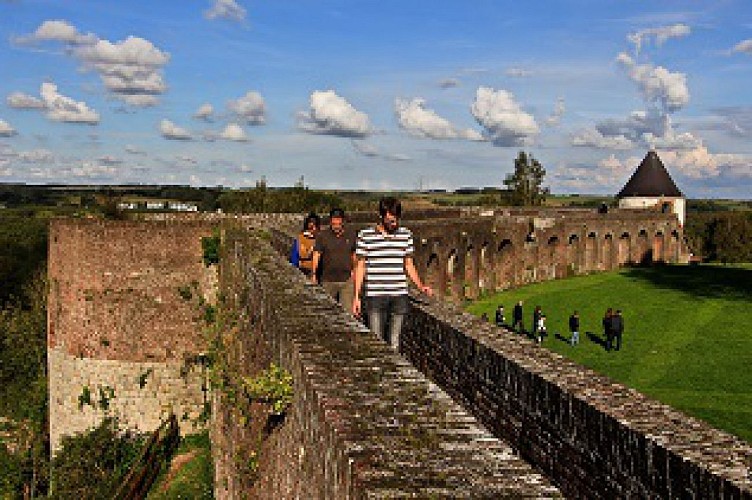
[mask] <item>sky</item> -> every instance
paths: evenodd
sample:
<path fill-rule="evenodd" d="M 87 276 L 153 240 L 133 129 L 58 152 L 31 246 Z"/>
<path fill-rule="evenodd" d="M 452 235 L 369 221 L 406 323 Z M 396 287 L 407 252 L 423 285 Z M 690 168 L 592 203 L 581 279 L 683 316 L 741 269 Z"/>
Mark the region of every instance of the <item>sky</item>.
<path fill-rule="evenodd" d="M 87 184 L 180 184 L 239 187 L 252 186 L 263 176 L 271 186 L 290 186 L 301 178 L 314 189 L 399 190 L 502 186 L 519 151 L 525 151 L 543 163 L 552 193 L 614 194 L 621 188 L 649 149 L 655 148 L 680 189 L 691 198 L 752 198 L 752 3 L 747 0 L 550 0 L 546 1 L 360 0 L 0 0 L 0 182 Z"/>

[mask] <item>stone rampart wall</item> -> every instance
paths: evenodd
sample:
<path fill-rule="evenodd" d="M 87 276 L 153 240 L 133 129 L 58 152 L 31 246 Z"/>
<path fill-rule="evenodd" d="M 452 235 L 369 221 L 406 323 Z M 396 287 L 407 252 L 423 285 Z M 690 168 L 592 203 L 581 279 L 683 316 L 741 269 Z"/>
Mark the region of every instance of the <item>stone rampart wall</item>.
<path fill-rule="evenodd" d="M 565 495 L 578 498 L 752 498 L 752 447 L 740 440 L 600 375 L 507 330 L 494 327 L 467 314 L 461 314 L 448 305 L 414 303 L 403 332 L 401 349 L 414 366 L 445 390 L 494 434 L 512 444 L 517 452 L 553 480 Z"/>
<path fill-rule="evenodd" d="M 237 307 L 236 318 L 240 327 L 232 336 L 236 342 L 229 347 L 237 376 L 251 375 L 261 367 L 254 364 L 256 358 L 275 360 L 293 374 L 295 398 L 284 419 L 270 429 L 262 415 L 255 414 L 254 420 L 244 422 L 237 414 L 238 403 L 219 390 L 214 414 L 213 449 L 217 471 L 217 498 L 431 498 L 553 497 L 559 493 L 549 482 L 514 454 L 509 446 L 487 433 L 476 421 L 387 346 L 340 309 L 321 289 L 305 284 L 302 276 L 271 250 L 267 235 L 260 239 L 228 233 L 222 264 L 222 296 Z M 255 446 L 253 425 L 265 427 L 254 485 L 244 471 L 249 447 Z M 260 355 L 258 340 L 263 339 L 267 351 Z"/>
<path fill-rule="evenodd" d="M 53 453 L 58 449 L 63 436 L 79 433 L 98 425 L 105 416 L 117 416 L 124 427 L 142 432 L 153 432 L 172 411 L 178 419 L 182 435 L 191 434 L 203 427 L 204 409 L 210 398 L 203 390 L 205 377 L 204 368 L 200 365 L 187 365 L 180 361 L 164 362 L 139 362 L 92 359 L 73 356 L 58 348 L 50 348 L 48 352 L 50 407 L 50 442 Z M 88 398 L 84 399 L 85 391 L 89 393 Z"/>
<path fill-rule="evenodd" d="M 143 431 L 153 431 L 169 408 L 175 411 L 184 432 L 195 430 L 192 423 L 203 409 L 202 378 L 196 374 L 195 359 L 205 349 L 201 300 L 212 303 L 216 300 L 216 266 L 207 267 L 203 262 L 202 237 L 211 235 L 216 224 L 205 221 L 111 221 L 72 219 L 59 219 L 51 223 L 49 239 L 48 353 L 50 432 L 53 451 L 58 447 L 61 436 L 82 431 L 97 424 L 106 413 L 100 404 L 100 388 L 113 396 L 107 404 L 110 414 L 117 415 L 124 425 Z M 90 391 L 92 404 L 78 405 L 85 388 Z"/>

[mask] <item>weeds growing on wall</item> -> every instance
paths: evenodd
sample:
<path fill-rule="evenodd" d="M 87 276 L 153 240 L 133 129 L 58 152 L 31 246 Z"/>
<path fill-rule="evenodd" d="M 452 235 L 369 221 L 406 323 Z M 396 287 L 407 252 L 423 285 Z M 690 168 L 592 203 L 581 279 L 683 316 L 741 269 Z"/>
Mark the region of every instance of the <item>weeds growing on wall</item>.
<path fill-rule="evenodd" d="M 117 419 L 107 417 L 96 427 L 85 433 L 63 437 L 60 450 L 56 454 L 52 462 L 53 475 L 50 497 L 62 499 L 79 498 L 111 498 L 126 473 L 142 449 L 144 437 L 120 428 Z"/>

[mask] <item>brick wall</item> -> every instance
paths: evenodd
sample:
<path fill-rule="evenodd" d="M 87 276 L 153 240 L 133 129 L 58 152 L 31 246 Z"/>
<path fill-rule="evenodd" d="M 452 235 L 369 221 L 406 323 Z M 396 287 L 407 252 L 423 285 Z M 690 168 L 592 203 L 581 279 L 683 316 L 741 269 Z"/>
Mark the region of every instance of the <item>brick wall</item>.
<path fill-rule="evenodd" d="M 513 333 L 495 327 L 445 305 L 415 303 L 402 336 L 402 351 L 417 368 L 446 391 L 494 434 L 510 443 L 522 456 L 552 479 L 566 496 L 594 498 L 752 498 L 752 448 L 745 442 L 580 366 Z"/>
<path fill-rule="evenodd" d="M 95 403 L 99 398 L 99 388 L 110 388 L 114 393 L 108 412 L 121 418 L 124 425 L 143 431 L 153 431 L 170 408 L 177 413 L 184 433 L 196 430 L 192 423 L 203 408 L 202 378 L 190 361 L 205 349 L 199 295 L 210 303 L 216 300 L 216 268 L 203 265 L 201 237 L 210 235 L 214 224 L 203 221 L 115 221 L 61 219 L 51 222 L 49 240 L 48 353 L 50 433 L 53 451 L 58 446 L 61 436 L 82 431 L 97 424 L 106 412 L 89 404 L 79 408 L 78 398 L 87 386 Z M 142 388 L 141 377 L 148 372 Z"/>

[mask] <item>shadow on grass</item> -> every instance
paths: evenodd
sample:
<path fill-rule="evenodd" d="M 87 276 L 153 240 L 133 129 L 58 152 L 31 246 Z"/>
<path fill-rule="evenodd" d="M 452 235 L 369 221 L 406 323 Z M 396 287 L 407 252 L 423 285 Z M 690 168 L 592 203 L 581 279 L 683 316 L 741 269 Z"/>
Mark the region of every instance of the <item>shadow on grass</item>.
<path fill-rule="evenodd" d="M 606 339 L 592 332 L 587 331 L 589 332 L 585 332 L 588 339 L 592 342 L 600 346 L 605 350 L 606 350 L 607 344 Z"/>
<path fill-rule="evenodd" d="M 559 332 L 558 332 L 553 336 L 557 339 L 567 344 L 571 344 L 571 339 L 566 337 L 562 334 Z"/>
<path fill-rule="evenodd" d="M 737 267 L 709 266 L 656 266 L 654 267 L 628 269 L 625 274 L 631 278 L 647 281 L 658 287 L 682 291 L 697 296 L 712 298 L 723 298 L 737 300 L 752 300 L 752 269 Z"/>

